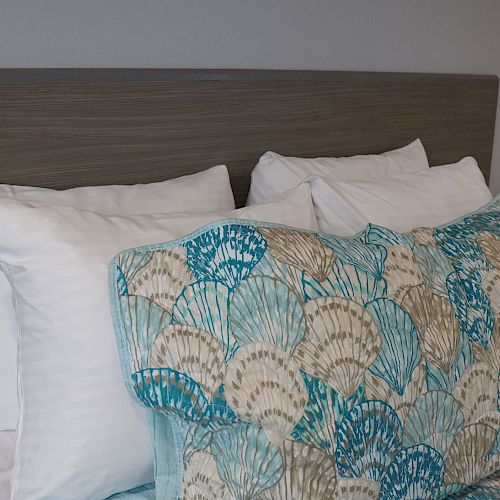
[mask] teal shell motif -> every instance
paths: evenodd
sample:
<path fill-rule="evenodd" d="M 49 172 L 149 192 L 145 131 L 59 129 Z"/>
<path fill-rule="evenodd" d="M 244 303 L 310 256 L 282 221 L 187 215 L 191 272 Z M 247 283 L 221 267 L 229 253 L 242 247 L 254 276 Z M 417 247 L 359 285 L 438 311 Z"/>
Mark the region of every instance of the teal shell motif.
<path fill-rule="evenodd" d="M 210 225 L 181 240 L 122 252 L 111 263 L 110 282 L 115 324 L 125 379 L 133 397 L 151 412 L 155 450 L 156 485 L 169 484 L 161 495 L 177 499 L 383 499 L 500 498 L 499 480 L 494 473 L 500 469 L 500 417 L 499 394 L 500 337 L 500 197 L 477 212 L 437 229 L 419 228 L 403 235 L 372 224 L 351 239 L 256 222 L 226 221 Z"/>

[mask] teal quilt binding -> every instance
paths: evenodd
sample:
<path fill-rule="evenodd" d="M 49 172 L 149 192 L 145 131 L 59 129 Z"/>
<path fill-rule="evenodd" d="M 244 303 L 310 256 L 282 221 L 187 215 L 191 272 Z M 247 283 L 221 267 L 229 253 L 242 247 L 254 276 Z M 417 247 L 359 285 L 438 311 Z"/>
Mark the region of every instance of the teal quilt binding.
<path fill-rule="evenodd" d="M 253 221 L 229 220 L 212 224 L 176 241 L 123 251 L 110 264 L 110 297 L 125 382 L 133 398 L 148 409 L 154 446 L 157 498 L 271 499 L 296 498 L 327 499 L 333 498 L 436 499 L 458 494 L 500 469 L 500 416 L 498 390 L 500 359 L 500 198 L 496 198 L 482 209 L 439 228 L 418 228 L 404 235 L 372 224 L 352 239 Z M 492 493 L 494 486 L 486 484 L 480 490 Z"/>

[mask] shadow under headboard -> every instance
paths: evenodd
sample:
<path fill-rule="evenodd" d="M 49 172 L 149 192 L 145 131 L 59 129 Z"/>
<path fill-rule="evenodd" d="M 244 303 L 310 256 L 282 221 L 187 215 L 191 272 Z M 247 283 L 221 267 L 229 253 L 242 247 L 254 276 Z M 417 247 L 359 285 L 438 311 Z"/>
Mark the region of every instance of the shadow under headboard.
<path fill-rule="evenodd" d="M 381 152 L 401 146 L 418 137 L 424 142 L 431 165 L 451 163 L 467 155 L 475 156 L 487 180 L 490 170 L 499 79 L 493 76 L 309 71 L 114 69 L 1 69 L 0 74 L 0 183 L 31 185 L 60 189 L 86 185 L 154 182 L 199 171 L 216 164 L 226 164 L 230 172 L 237 205 L 243 205 L 249 187 L 250 173 L 259 156 L 268 149 L 294 156 L 339 156 Z"/>

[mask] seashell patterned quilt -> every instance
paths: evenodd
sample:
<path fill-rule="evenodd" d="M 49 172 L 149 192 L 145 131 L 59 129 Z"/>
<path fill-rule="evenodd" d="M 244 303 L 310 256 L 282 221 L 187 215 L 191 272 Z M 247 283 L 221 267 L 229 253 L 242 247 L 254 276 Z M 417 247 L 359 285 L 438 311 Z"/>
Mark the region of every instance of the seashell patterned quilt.
<path fill-rule="evenodd" d="M 123 251 L 110 265 L 111 300 L 124 377 L 132 396 L 149 410 L 154 445 L 157 498 L 210 499 L 441 499 L 470 491 L 473 498 L 500 498 L 497 480 L 483 482 L 476 495 L 470 487 L 500 469 L 500 417 L 499 394 L 500 343 L 500 197 L 476 212 L 440 228 L 418 228 L 404 235 L 373 225 L 351 239 L 262 223 L 230 220 L 206 226 L 192 235 L 173 242 Z"/>

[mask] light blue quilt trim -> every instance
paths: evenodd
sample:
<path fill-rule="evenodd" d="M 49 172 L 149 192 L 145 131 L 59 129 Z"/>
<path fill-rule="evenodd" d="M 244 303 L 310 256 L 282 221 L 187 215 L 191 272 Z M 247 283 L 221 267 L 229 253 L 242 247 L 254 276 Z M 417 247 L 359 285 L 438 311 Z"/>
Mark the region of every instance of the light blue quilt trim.
<path fill-rule="evenodd" d="M 154 448 L 154 459 L 155 471 L 156 493 L 158 499 L 171 500 L 176 500 L 180 498 L 183 474 L 183 435 L 175 418 L 151 409 L 148 412 Z"/>

